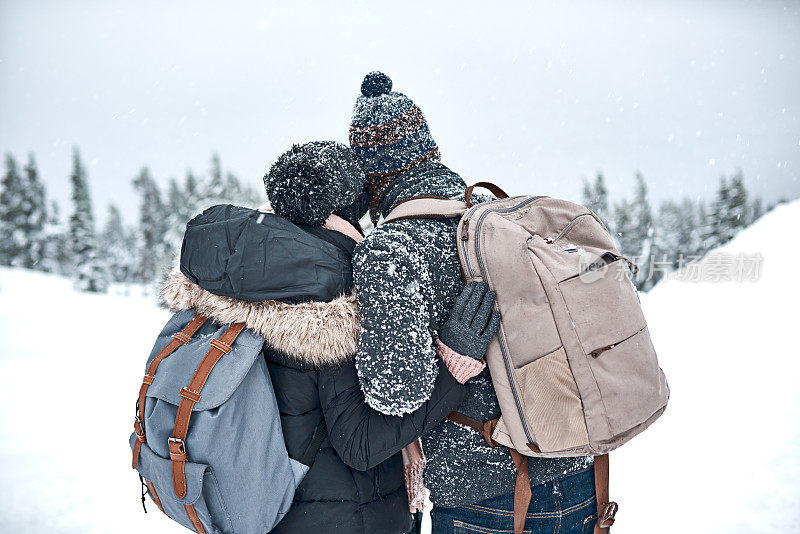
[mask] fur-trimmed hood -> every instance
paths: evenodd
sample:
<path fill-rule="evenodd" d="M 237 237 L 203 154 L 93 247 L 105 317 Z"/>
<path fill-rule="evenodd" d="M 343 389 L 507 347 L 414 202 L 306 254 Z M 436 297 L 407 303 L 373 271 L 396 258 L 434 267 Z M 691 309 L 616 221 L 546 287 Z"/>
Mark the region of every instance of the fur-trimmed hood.
<path fill-rule="evenodd" d="M 360 327 L 357 303 L 354 295 L 341 296 L 329 302 L 306 302 L 298 304 L 288 304 L 273 300 L 253 302 L 234 299 L 213 294 L 191 281 L 176 266 L 168 275 L 161 295 L 164 302 L 172 311 L 192 309 L 222 324 L 244 322 L 246 326 L 264 337 L 269 346 L 280 352 L 316 367 L 326 364 L 339 363 L 352 359 L 356 351 Z"/>

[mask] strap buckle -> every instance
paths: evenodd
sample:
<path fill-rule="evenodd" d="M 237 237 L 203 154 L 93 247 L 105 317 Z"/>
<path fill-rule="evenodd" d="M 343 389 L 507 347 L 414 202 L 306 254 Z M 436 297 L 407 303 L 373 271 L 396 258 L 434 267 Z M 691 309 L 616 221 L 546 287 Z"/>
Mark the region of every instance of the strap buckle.
<path fill-rule="evenodd" d="M 180 461 L 184 462 L 188 460 L 187 456 L 185 442 L 183 439 L 172 437 L 168 437 L 168 443 L 169 451 L 171 460 L 176 461 Z"/>
<path fill-rule="evenodd" d="M 140 442 L 145 442 L 145 436 L 143 424 L 141 419 L 137 416 L 135 416 L 134 427 L 134 432 Z"/>
<path fill-rule="evenodd" d="M 173 338 L 179 341 L 184 344 L 188 343 L 191 341 L 191 337 L 185 333 L 181 331 L 174 334 L 173 333 Z"/>
<path fill-rule="evenodd" d="M 602 512 L 598 520 L 598 526 L 601 528 L 606 528 L 612 526 L 615 520 L 615 515 L 618 510 L 618 504 L 612 501 L 604 504 L 602 508 Z"/>

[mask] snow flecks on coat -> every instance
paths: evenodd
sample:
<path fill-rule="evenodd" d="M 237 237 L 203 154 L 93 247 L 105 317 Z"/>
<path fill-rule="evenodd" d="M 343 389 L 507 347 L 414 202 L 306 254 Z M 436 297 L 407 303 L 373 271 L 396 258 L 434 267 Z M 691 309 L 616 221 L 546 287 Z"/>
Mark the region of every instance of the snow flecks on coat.
<path fill-rule="evenodd" d="M 372 407 L 386 414 L 407 413 L 427 399 L 435 374 L 434 337 L 464 285 L 459 264 L 455 234 L 457 219 L 417 219 L 395 221 L 379 227 L 357 246 L 354 255 L 354 278 L 362 323 L 359 347 L 356 358 L 359 378 L 366 397 Z M 438 506 L 459 506 L 514 492 L 516 469 L 506 448 L 489 448 L 482 436 L 449 420 L 444 420 L 422 438 L 427 461 L 424 477 L 433 503 Z M 380 209 L 384 216 L 398 203 L 413 196 L 428 195 L 463 199 L 465 183 L 458 175 L 440 163 L 425 163 L 395 178 L 382 199 Z M 499 404 L 487 369 L 466 383 L 468 396 L 456 410 L 483 422 L 500 416 Z M 591 462 L 591 458 L 568 458 L 548 459 L 530 458 L 529 469 L 532 483 L 541 484 Z"/>
<path fill-rule="evenodd" d="M 437 375 L 436 354 L 429 326 L 430 310 L 420 288 L 430 284 L 431 277 L 426 265 L 421 259 L 409 253 L 410 238 L 404 233 L 389 229 L 383 232 L 370 234 L 356 249 L 354 260 L 355 283 L 359 289 L 359 303 L 362 308 L 383 310 L 381 314 L 369 314 L 362 318 L 357 364 L 360 383 L 368 404 L 376 410 L 389 415 L 400 415 L 414 411 L 428 399 Z M 384 341 L 390 338 L 394 341 L 389 346 Z M 414 383 L 415 387 L 409 388 L 408 383 Z M 411 353 L 417 357 L 408 358 Z"/>

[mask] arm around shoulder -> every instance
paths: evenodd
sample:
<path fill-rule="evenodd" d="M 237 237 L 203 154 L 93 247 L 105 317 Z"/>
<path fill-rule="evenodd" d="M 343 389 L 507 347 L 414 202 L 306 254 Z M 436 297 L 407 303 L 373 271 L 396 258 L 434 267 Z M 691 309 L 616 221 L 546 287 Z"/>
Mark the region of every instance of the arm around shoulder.
<path fill-rule="evenodd" d="M 421 406 L 412 412 L 401 416 L 386 415 L 371 408 L 367 403 L 358 383 L 354 368 L 346 366 L 332 371 L 320 380 L 320 398 L 331 444 L 345 464 L 357 470 L 365 470 L 376 466 L 400 451 L 404 447 L 430 431 L 438 424 L 466 398 L 467 388 L 456 380 L 441 361 L 437 359 L 438 375 L 434 382 L 431 395 Z"/>

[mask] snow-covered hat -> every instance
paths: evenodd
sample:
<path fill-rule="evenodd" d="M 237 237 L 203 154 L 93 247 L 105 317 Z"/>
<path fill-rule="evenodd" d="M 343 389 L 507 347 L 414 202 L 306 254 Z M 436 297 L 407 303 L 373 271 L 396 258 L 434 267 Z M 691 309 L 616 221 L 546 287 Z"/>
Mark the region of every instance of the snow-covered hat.
<path fill-rule="evenodd" d="M 365 182 L 363 169 L 353 153 L 346 145 L 332 141 L 315 141 L 300 145 L 294 145 L 277 159 L 264 178 L 267 195 L 275 212 L 297 224 L 313 226 L 321 226 L 330 215 L 335 212 L 346 211 L 362 194 Z"/>
<path fill-rule="evenodd" d="M 354 107 L 349 136 L 351 147 L 365 169 L 368 189 L 372 192 L 373 201 L 377 201 L 393 177 L 426 161 L 440 160 L 439 149 L 431 134 L 423 113 L 410 98 L 400 92 L 392 92 L 392 81 L 386 74 L 376 71 L 366 75 L 361 85 L 361 92 Z"/>

